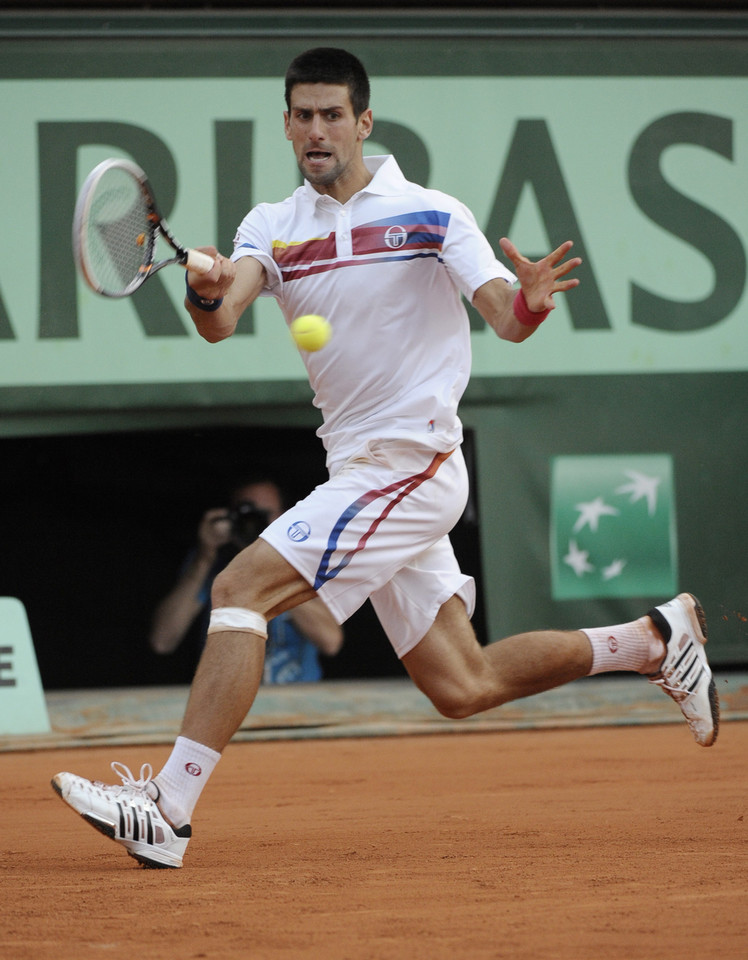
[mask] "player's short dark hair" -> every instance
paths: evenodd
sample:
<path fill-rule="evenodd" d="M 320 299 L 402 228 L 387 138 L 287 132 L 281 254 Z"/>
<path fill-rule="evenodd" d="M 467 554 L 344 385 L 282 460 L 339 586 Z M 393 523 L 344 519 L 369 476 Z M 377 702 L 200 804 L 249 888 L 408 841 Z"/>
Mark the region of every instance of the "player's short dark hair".
<path fill-rule="evenodd" d="M 369 107 L 370 93 L 369 79 L 365 68 L 358 58 L 343 49 L 324 47 L 317 47 L 298 55 L 291 63 L 285 76 L 285 100 L 289 111 L 292 90 L 295 85 L 317 83 L 345 85 L 348 89 L 354 115 L 357 119 Z"/>

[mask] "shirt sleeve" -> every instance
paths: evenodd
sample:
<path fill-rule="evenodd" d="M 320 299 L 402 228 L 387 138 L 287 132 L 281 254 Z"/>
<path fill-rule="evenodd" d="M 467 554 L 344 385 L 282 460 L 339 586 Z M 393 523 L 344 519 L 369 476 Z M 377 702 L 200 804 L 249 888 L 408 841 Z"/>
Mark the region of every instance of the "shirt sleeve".
<path fill-rule="evenodd" d="M 231 256 L 231 260 L 235 262 L 244 257 L 251 256 L 260 261 L 265 269 L 266 277 L 266 283 L 261 295 L 268 296 L 275 296 L 282 282 L 281 274 L 273 256 L 273 249 L 272 238 L 268 221 L 261 204 L 249 212 L 240 225 L 234 239 L 234 250 Z"/>
<path fill-rule="evenodd" d="M 445 265 L 455 284 L 468 301 L 471 303 L 476 290 L 485 283 L 493 279 L 502 279 L 511 285 L 515 283 L 517 278 L 505 265 L 498 260 L 491 246 L 479 227 L 471 211 L 461 203 L 454 201 L 442 251 Z"/>

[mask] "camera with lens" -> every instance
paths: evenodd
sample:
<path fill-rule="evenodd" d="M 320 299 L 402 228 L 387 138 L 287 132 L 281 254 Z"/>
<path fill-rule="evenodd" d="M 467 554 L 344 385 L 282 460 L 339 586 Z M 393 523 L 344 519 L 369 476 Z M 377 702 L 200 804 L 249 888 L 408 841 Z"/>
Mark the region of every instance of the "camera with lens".
<path fill-rule="evenodd" d="M 237 503 L 234 508 L 229 511 L 229 516 L 233 538 L 244 547 L 248 546 L 255 541 L 270 522 L 269 512 L 258 507 L 254 502 L 248 500 Z"/>

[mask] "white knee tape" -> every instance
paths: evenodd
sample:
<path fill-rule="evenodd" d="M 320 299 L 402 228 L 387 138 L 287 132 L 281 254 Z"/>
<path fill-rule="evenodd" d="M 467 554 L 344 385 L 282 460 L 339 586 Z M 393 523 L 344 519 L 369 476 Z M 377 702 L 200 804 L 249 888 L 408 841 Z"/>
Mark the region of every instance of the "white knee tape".
<path fill-rule="evenodd" d="M 232 631 L 241 632 L 249 632 L 267 638 L 267 621 L 265 617 L 254 611 L 238 607 L 225 607 L 212 609 L 207 634 Z"/>

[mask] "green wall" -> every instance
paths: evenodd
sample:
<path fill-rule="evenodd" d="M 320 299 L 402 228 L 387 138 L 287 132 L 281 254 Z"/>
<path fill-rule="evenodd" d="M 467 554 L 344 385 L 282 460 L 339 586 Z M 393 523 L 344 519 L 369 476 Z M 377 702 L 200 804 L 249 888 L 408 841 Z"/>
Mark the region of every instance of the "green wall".
<path fill-rule="evenodd" d="M 637 616 L 662 599 L 662 593 L 642 591 L 623 597 L 595 596 L 594 586 L 584 599 L 553 599 L 551 570 L 551 503 L 553 459 L 561 456 L 666 455 L 672 459 L 677 540 L 676 588 L 696 593 L 709 613 L 711 656 L 718 663 L 745 663 L 747 650 L 748 578 L 745 544 L 748 523 L 746 415 L 748 408 L 748 377 L 743 373 L 547 378 L 507 381 L 503 399 L 464 408 L 464 421 L 476 430 L 481 541 L 488 621 L 494 636 L 557 625 L 564 628 L 622 622 Z M 621 500 L 607 498 L 621 508 Z"/>

